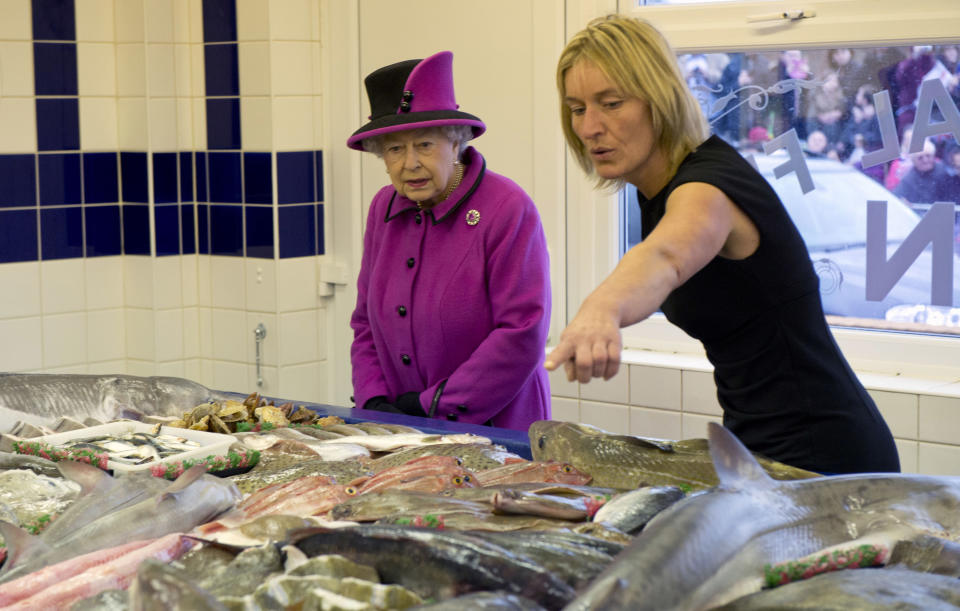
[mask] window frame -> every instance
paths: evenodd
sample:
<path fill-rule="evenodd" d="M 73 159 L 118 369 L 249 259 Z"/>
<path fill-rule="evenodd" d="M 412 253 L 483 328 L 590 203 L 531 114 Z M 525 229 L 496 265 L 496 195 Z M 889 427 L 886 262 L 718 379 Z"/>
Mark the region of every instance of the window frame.
<path fill-rule="evenodd" d="M 891 0 L 804 0 L 798 3 L 775 0 L 694 4 L 639 6 L 639 0 L 618 0 L 618 12 L 646 19 L 663 31 L 677 53 L 751 51 L 793 48 L 927 44 L 960 42 L 960 3 L 955 0 L 913 0 L 909 13 L 904 11 L 902 2 Z M 617 193 L 595 191 L 568 153 L 567 192 L 570 215 L 567 232 L 569 250 L 566 306 L 569 320 L 592 289 L 608 275 L 619 259 L 621 204 Z M 960 379 L 960 337 L 859 329 L 831 326 L 834 336 L 851 365 L 860 372 L 955 380 Z M 666 321 L 660 314 L 622 330 L 623 348 L 704 356 L 702 345 Z M 749 17 L 774 15 L 800 9 L 815 17 L 793 20 L 748 21 Z M 594 8 L 608 8 L 610 3 L 596 2 Z M 954 282 L 960 282 L 960 270 L 954 270 Z M 865 32 L 853 37 L 852 32 Z"/>

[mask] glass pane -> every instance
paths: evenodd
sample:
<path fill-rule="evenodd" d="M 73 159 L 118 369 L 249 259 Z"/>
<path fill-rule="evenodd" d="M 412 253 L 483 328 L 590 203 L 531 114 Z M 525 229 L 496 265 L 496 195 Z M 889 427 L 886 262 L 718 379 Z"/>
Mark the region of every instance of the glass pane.
<path fill-rule="evenodd" d="M 715 133 L 747 155 L 776 190 L 803 237 L 820 278 L 825 312 L 834 324 L 943 333 L 960 333 L 960 143 L 960 55 L 957 45 L 787 50 L 750 53 L 684 54 L 679 62 Z M 931 305 L 933 249 L 930 244 L 908 267 L 886 296 L 879 300 L 866 300 L 867 201 L 887 201 L 887 257 L 888 261 L 936 201 L 954 204 L 952 256 L 953 299 L 950 305 Z M 640 217 L 634 188 L 628 187 L 624 193 L 625 222 L 622 242 L 627 249 L 640 240 Z M 800 172 L 790 171 L 778 179 L 774 169 L 791 160 L 787 149 L 773 138 L 795 138 L 813 185 L 803 189 Z M 914 129 L 924 137 L 917 153 L 909 150 Z"/>

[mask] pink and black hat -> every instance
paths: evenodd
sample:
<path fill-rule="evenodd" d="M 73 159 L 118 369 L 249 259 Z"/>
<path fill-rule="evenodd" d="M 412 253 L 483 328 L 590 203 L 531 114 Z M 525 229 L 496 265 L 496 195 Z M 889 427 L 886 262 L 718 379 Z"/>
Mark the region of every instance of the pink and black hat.
<path fill-rule="evenodd" d="M 405 130 L 450 125 L 467 125 L 472 127 L 474 137 L 480 136 L 485 130 L 485 125 L 478 117 L 458 110 L 454 92 L 452 66 L 453 54 L 449 51 L 443 51 L 421 60 L 407 60 L 380 68 L 367 76 L 365 82 L 371 109 L 370 121 L 353 133 L 347 142 L 348 148 L 364 151 L 362 144 L 363 139 Z"/>

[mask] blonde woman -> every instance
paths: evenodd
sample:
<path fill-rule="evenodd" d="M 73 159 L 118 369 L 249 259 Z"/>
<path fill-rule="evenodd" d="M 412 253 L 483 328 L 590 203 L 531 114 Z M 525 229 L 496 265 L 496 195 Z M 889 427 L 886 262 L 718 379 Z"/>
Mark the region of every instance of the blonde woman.
<path fill-rule="evenodd" d="M 571 39 L 560 57 L 557 72 L 563 130 L 569 147 L 585 172 L 601 186 L 636 188 L 641 209 L 643 241 L 627 252 L 612 273 L 585 300 L 546 361 L 548 370 L 564 366 L 570 380 L 608 379 L 618 372 L 621 348 L 620 328 L 641 321 L 660 309 L 672 323 L 702 342 L 712 364 L 725 424 L 752 450 L 785 463 L 823 473 L 866 471 L 899 471 L 898 455 L 890 431 L 836 345 L 824 317 L 815 274 L 802 239 L 773 189 L 737 151 L 709 132 L 697 103 L 685 83 L 673 52 L 661 33 L 644 21 L 612 15 L 594 21 Z"/>

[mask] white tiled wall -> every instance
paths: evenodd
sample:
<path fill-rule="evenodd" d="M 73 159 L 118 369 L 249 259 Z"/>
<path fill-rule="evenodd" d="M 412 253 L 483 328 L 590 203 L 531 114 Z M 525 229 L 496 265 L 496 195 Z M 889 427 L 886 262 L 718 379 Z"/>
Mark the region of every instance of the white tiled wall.
<path fill-rule="evenodd" d="M 635 359 L 628 353 L 618 375 L 608 381 L 594 380 L 587 384 L 569 383 L 562 369 L 550 373 L 553 419 L 592 424 L 613 433 L 672 439 L 706 437 L 707 421 L 721 422 L 722 416 L 709 364 L 703 359 L 644 353 L 643 358 Z M 960 383 L 952 381 L 890 378 L 874 374 L 862 374 L 861 379 L 894 435 L 904 472 L 960 475 Z"/>
<path fill-rule="evenodd" d="M 272 260 L 190 255 L 181 257 L 107 257 L 0 265 L 0 338 L 0 371 L 120 373 L 185 376 L 216 388 L 322 402 L 326 395 L 326 310 L 317 295 L 317 267 L 322 257 Z M 202 0 L 75 0 L 82 149 L 86 151 L 148 151 L 206 150 Z M 243 145 L 245 150 L 320 150 L 320 45 L 319 0 L 237 0 Z M 36 151 L 30 1 L 0 0 L 0 92 L 0 153 Z M 268 330 L 261 352 L 264 386 L 258 389 L 253 329 L 262 322 Z"/>

